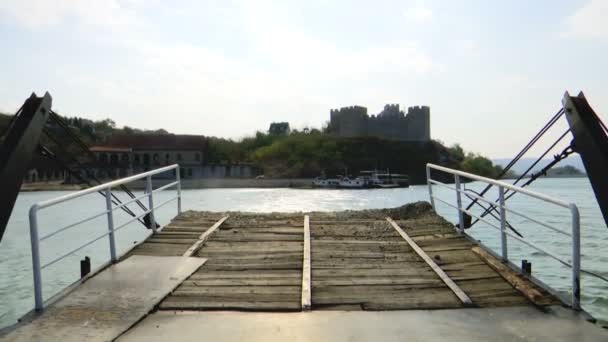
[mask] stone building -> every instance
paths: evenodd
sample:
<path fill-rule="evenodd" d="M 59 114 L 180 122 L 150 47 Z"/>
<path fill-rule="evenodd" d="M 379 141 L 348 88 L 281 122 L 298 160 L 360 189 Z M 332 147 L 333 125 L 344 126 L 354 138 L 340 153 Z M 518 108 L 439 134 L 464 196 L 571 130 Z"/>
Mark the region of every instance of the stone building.
<path fill-rule="evenodd" d="M 54 162 L 38 155 L 34 155 L 30 164 L 28 170 L 24 176 L 23 182 L 26 183 L 51 182 L 61 182 L 65 181 L 69 174 L 62 168 Z"/>
<path fill-rule="evenodd" d="M 338 136 L 344 137 L 371 136 L 388 139 L 404 141 L 412 141 L 423 142 L 430 141 L 430 107 L 426 106 L 422 106 L 408 107 L 407 114 L 401 111 L 398 104 L 387 104 L 379 114 L 369 116 L 366 107 L 357 106 L 345 107 L 338 109 L 332 109 L 330 112 L 330 121 L 329 128 L 332 133 Z"/>
<path fill-rule="evenodd" d="M 102 145 L 97 145 L 90 148 L 97 158 L 97 166 L 93 166 L 88 172 L 93 172 L 97 178 L 103 179 L 112 178 L 119 178 L 147 171 L 164 166 L 178 163 L 180 167 L 180 175 L 182 179 L 200 178 L 245 177 L 251 177 L 252 171 L 250 165 L 208 165 L 205 161 L 208 143 L 208 139 L 203 136 L 189 135 L 159 134 L 132 134 L 126 135 L 114 134 Z M 175 175 L 166 174 L 167 179 Z"/>

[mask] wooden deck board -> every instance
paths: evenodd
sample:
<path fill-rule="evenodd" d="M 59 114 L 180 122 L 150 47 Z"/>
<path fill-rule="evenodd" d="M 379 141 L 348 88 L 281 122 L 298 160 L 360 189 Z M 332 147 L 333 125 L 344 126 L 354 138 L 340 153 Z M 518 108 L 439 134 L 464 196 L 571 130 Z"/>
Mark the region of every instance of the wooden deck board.
<path fill-rule="evenodd" d="M 229 218 L 206 241 L 197 252 L 196 256 L 208 258 L 209 264 L 197 271 L 160 305 L 161 309 L 218 310 L 288 311 L 301 310 L 302 269 L 303 261 L 303 216 L 293 216 L 289 218 L 280 219 L 256 215 L 255 219 L 239 215 Z M 295 225 L 295 217 L 299 217 L 299 226 Z"/>
<path fill-rule="evenodd" d="M 303 278 L 305 266 L 304 247 L 304 214 L 246 214 L 189 212 L 176 218 L 165 228 L 134 249 L 130 254 L 159 255 L 181 255 L 195 244 L 204 233 L 224 216 L 231 215 L 198 248 L 194 255 L 207 258 L 207 263 L 193 274 L 159 305 L 159 309 L 198 310 L 298 311 L 306 304 L 302 299 L 303 285 L 309 282 L 312 310 L 398 310 L 455 308 L 464 306 L 461 301 L 429 266 L 383 217 L 345 220 L 329 213 L 310 213 L 310 279 Z M 472 301 L 474 306 L 487 307 L 530 305 L 530 301 L 489 264 L 472 251 L 477 245 L 457 233 L 451 224 L 433 214 L 411 219 L 394 220 L 411 239 Z M 554 303 L 558 302 L 543 290 L 541 302 Z"/>

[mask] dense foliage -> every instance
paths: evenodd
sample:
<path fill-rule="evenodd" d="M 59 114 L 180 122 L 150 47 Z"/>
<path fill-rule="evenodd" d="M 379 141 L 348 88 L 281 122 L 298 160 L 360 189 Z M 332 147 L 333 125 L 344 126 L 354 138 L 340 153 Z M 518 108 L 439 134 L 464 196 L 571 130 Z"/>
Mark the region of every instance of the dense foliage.
<path fill-rule="evenodd" d="M 459 144 L 453 144 L 448 150 L 450 156 L 458 163 L 457 168 L 467 172 L 492 178 L 496 178 L 501 174 L 503 170 L 501 166 L 495 166 L 489 159 L 478 154 L 472 153 L 473 152 L 466 153 Z M 506 176 L 512 176 L 510 173 Z"/>
<path fill-rule="evenodd" d="M 289 135 L 257 132 L 255 136 L 246 138 L 238 142 L 225 139 L 211 138 L 207 158 L 209 163 L 251 163 L 269 177 L 314 177 L 324 173 L 328 176 L 350 174 L 355 175 L 364 170 L 389 170 L 394 173 L 407 173 L 413 183 L 423 183 L 425 179 L 425 164 L 429 162 L 436 163 L 490 177 L 496 177 L 502 170 L 499 166 L 494 166 L 490 160 L 477 154 L 465 153 L 458 144 L 446 149 L 441 142 L 436 141 L 425 143 L 392 141 L 373 137 L 339 138 L 322 132 L 316 129 L 305 129 L 301 131 L 294 130 Z"/>
<path fill-rule="evenodd" d="M 467 153 L 457 144 L 447 148 L 439 140 L 424 143 L 391 141 L 373 137 L 341 138 L 326 133 L 326 129 L 322 130 L 314 129 L 290 130 L 288 123 L 272 123 L 268 132 L 258 132 L 253 136 L 237 141 L 222 138 L 210 137 L 205 161 L 210 164 L 234 164 L 245 163 L 252 164 L 262 173 L 268 177 L 313 177 L 323 174 L 330 176 L 342 174 L 355 175 L 364 170 L 389 170 L 393 173 L 404 173 L 409 175 L 412 183 L 423 183 L 425 179 L 425 164 L 431 162 L 494 178 L 503 170 L 484 157 L 473 153 Z M 103 143 L 106 137 L 116 133 L 127 134 L 143 133 L 168 134 L 167 130 L 144 131 L 129 127 L 117 128 L 115 122 L 110 119 L 95 121 L 79 118 L 63 118 L 73 131 L 90 144 Z M 0 130 L 2 125 L 9 118 L 0 116 Z"/>

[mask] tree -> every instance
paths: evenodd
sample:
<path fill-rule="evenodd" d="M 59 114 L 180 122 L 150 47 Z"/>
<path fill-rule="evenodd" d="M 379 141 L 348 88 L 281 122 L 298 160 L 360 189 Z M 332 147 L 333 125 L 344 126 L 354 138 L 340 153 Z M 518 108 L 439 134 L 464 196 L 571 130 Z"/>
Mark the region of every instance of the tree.
<path fill-rule="evenodd" d="M 449 152 L 452 157 L 459 162 L 462 162 L 465 158 L 465 154 L 463 148 L 458 143 L 454 144 L 450 147 L 448 149 Z"/>
<path fill-rule="evenodd" d="M 502 168 L 498 166 L 494 166 L 491 160 L 480 155 L 469 152 L 464 159 L 460 164 L 461 170 L 478 175 L 487 177 L 496 178 L 501 171 Z"/>

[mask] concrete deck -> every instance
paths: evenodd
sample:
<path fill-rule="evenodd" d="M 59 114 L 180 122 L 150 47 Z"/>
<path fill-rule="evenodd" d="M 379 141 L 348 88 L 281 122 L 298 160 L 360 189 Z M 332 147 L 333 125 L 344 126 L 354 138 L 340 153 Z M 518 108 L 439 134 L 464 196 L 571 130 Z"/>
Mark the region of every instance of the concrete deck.
<path fill-rule="evenodd" d="M 109 341 L 116 338 L 144 317 L 169 293 L 204 263 L 205 259 L 200 258 L 133 256 L 100 272 L 81 285 L 28 322 L 24 322 L 6 336 L 0 336 L 3 341 Z"/>
<path fill-rule="evenodd" d="M 467 341 L 608 341 L 608 331 L 588 322 L 570 310 L 559 307 L 546 308 L 546 313 L 529 306 L 519 307 L 472 309 L 394 311 L 375 312 L 365 311 L 318 311 L 295 313 L 196 312 L 159 311 L 149 316 L 122 337 L 118 341 L 140 341 L 144 342 L 163 341 L 323 341 Z"/>

